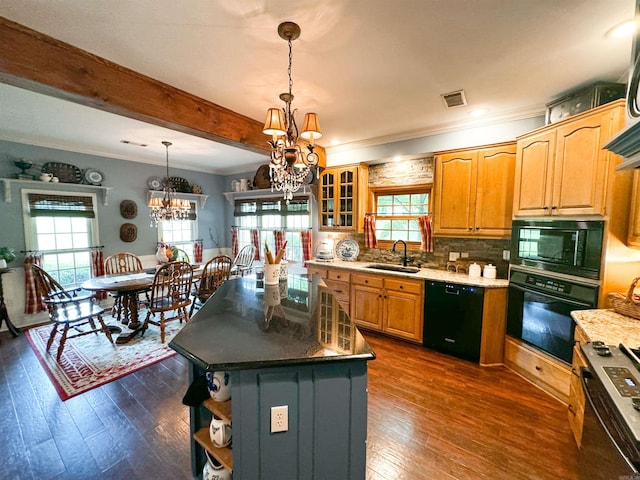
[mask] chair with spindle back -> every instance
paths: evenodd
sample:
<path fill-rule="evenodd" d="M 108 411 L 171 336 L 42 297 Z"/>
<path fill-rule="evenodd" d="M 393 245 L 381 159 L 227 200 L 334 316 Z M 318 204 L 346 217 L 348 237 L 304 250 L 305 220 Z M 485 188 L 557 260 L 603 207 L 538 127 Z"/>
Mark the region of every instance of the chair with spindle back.
<path fill-rule="evenodd" d="M 256 248 L 254 245 L 245 245 L 236 256 L 233 262 L 231 270 L 231 276 L 243 276 L 247 274 L 251 273 L 255 256 Z"/>
<path fill-rule="evenodd" d="M 142 263 L 139 257 L 129 252 L 120 252 L 107 257 L 104 262 L 105 274 L 109 275 L 129 273 L 137 273 L 143 271 Z M 116 293 L 110 293 L 115 296 L 111 314 L 119 321 L 121 320 L 122 310 L 122 296 Z"/>
<path fill-rule="evenodd" d="M 161 337 L 161 342 L 164 343 L 165 337 L 165 322 L 176 319 L 187 322 L 190 318 L 186 308 L 191 302 L 190 296 L 193 274 L 193 269 L 188 262 L 171 262 L 161 266 L 156 272 L 152 286 L 147 315 L 143 327 L 143 334 L 150 323 L 160 327 Z M 173 316 L 166 318 L 165 312 L 174 312 Z M 161 317 L 157 320 L 151 319 L 157 312 Z"/>
<path fill-rule="evenodd" d="M 112 344 L 113 340 L 109 329 L 102 318 L 103 309 L 93 300 L 93 293 L 80 289 L 66 290 L 52 277 L 44 270 L 36 265 L 32 266 L 37 292 L 42 298 L 48 310 L 50 319 L 54 324 L 47 343 L 46 350 L 49 350 L 60 328 L 62 328 L 56 358 L 59 363 L 66 341 L 69 339 L 93 333 L 104 333 Z M 99 325 L 94 321 L 98 321 Z"/>
<path fill-rule="evenodd" d="M 207 262 L 203 268 L 202 274 L 197 288 L 192 291 L 193 301 L 188 315 L 192 315 L 197 304 L 203 304 L 229 277 L 232 264 L 232 259 L 224 254 L 213 258 Z"/>

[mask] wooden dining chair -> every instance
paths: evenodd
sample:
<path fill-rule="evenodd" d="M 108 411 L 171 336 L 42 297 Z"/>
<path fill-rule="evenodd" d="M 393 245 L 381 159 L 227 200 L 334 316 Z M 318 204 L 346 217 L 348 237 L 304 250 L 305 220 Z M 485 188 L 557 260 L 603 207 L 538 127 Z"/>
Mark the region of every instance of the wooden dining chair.
<path fill-rule="evenodd" d="M 233 262 L 231 270 L 231 276 L 243 276 L 247 274 L 251 273 L 252 268 L 255 256 L 256 248 L 254 245 L 245 245 L 236 256 Z"/>
<path fill-rule="evenodd" d="M 54 323 L 47 344 L 46 348 L 48 352 L 58 332 L 61 333 L 56 358 L 59 363 L 66 341 L 69 339 L 93 333 L 104 333 L 112 344 L 113 339 L 109 330 L 102 317 L 104 310 L 93 300 L 93 293 L 80 289 L 66 290 L 52 277 L 44 270 L 36 265 L 32 266 L 37 292 L 42 298 L 48 310 L 50 320 Z"/>
<path fill-rule="evenodd" d="M 151 323 L 160 327 L 161 337 L 161 343 L 165 342 L 165 322 L 172 320 L 189 321 L 189 315 L 186 308 L 191 302 L 190 296 L 193 274 L 193 269 L 188 262 L 171 262 L 160 267 L 156 272 L 151 289 L 149 306 L 143 327 L 143 334 Z M 173 316 L 166 317 L 164 312 L 173 312 Z M 151 319 L 157 313 L 159 313 L 159 319 Z"/>
<path fill-rule="evenodd" d="M 104 262 L 105 274 L 110 275 L 116 274 L 133 273 L 141 272 L 143 269 L 142 263 L 139 257 L 129 252 L 120 252 L 107 257 Z M 122 295 L 111 291 L 110 295 L 114 296 L 114 303 L 112 309 L 112 315 L 119 321 L 121 321 L 123 308 L 122 307 Z"/>
<path fill-rule="evenodd" d="M 221 255 L 212 258 L 204 266 L 198 286 L 192 291 L 193 301 L 190 309 L 189 316 L 193 315 L 196 304 L 200 305 L 204 303 L 229 277 L 233 261 L 229 256 Z"/>

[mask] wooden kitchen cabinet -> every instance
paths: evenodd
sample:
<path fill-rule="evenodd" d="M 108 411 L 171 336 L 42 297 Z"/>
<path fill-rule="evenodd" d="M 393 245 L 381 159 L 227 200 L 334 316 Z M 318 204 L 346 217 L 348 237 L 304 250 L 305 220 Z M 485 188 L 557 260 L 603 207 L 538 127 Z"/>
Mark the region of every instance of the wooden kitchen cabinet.
<path fill-rule="evenodd" d="M 363 164 L 327 168 L 322 171 L 319 180 L 319 229 L 334 231 L 353 231 L 362 232 L 364 228 L 364 216 L 369 205 L 368 184 L 368 164 Z"/>
<path fill-rule="evenodd" d="M 515 143 L 511 142 L 471 149 L 442 152 L 436 154 L 434 234 L 438 236 L 447 236 L 464 237 L 468 236 L 485 237 L 509 237 L 511 232 L 513 181 L 514 183 L 516 148 Z"/>
<path fill-rule="evenodd" d="M 605 215 L 608 185 L 613 181 L 610 174 L 610 164 L 613 154 L 602 149 L 603 145 L 615 135 L 623 126 L 624 116 L 624 101 L 620 100 L 602 106 L 555 124 L 541 128 L 518 138 L 517 143 L 514 196 L 514 216 L 583 215 Z"/>
<path fill-rule="evenodd" d="M 576 325 L 575 329 L 573 353 L 571 373 L 569 397 L 567 408 L 567 413 L 571 430 L 578 447 L 581 446 L 584 419 L 585 401 L 585 395 L 582 388 L 580 375 L 581 371 L 581 367 L 586 367 L 587 363 L 581 351 L 580 346 L 589 342 L 584 330 L 580 327 Z"/>
<path fill-rule="evenodd" d="M 424 281 L 407 279 L 396 277 L 388 277 L 373 275 L 352 274 L 351 281 L 351 318 L 358 326 L 382 332 L 401 338 L 416 342 L 422 343 L 424 292 Z"/>
<path fill-rule="evenodd" d="M 627 242 L 628 246 L 640 248 L 640 170 L 636 170 L 634 174 L 632 196 L 630 206 L 630 211 Z"/>

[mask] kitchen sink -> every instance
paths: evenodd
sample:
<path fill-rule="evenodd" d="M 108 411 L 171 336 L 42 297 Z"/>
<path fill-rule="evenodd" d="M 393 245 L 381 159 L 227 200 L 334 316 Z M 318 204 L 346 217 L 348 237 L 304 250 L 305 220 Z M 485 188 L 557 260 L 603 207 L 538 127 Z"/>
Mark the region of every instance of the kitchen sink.
<path fill-rule="evenodd" d="M 399 265 L 387 264 L 372 264 L 365 267 L 368 268 L 380 270 L 393 271 L 407 273 L 417 273 L 421 270 L 416 267 L 403 266 Z"/>

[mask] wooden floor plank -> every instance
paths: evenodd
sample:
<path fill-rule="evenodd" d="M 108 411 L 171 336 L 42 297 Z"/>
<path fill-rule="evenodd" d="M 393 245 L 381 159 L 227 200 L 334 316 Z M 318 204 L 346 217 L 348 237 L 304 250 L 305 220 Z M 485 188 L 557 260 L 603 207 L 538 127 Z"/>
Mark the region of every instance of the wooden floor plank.
<path fill-rule="evenodd" d="M 565 406 L 504 367 L 487 368 L 407 343 L 364 333 L 378 357 L 369 364 L 369 406 L 367 453 L 367 480 L 467 480 L 576 480 L 577 451 L 567 422 Z M 0 405 L 4 414 L 0 419 L 0 436 L 5 442 L 0 452 L 1 478 L 92 479 L 190 479 L 188 408 L 181 403 L 187 384 L 187 362 L 178 355 L 61 403 L 23 335 L 14 339 L 6 332 L 0 332 Z"/>

